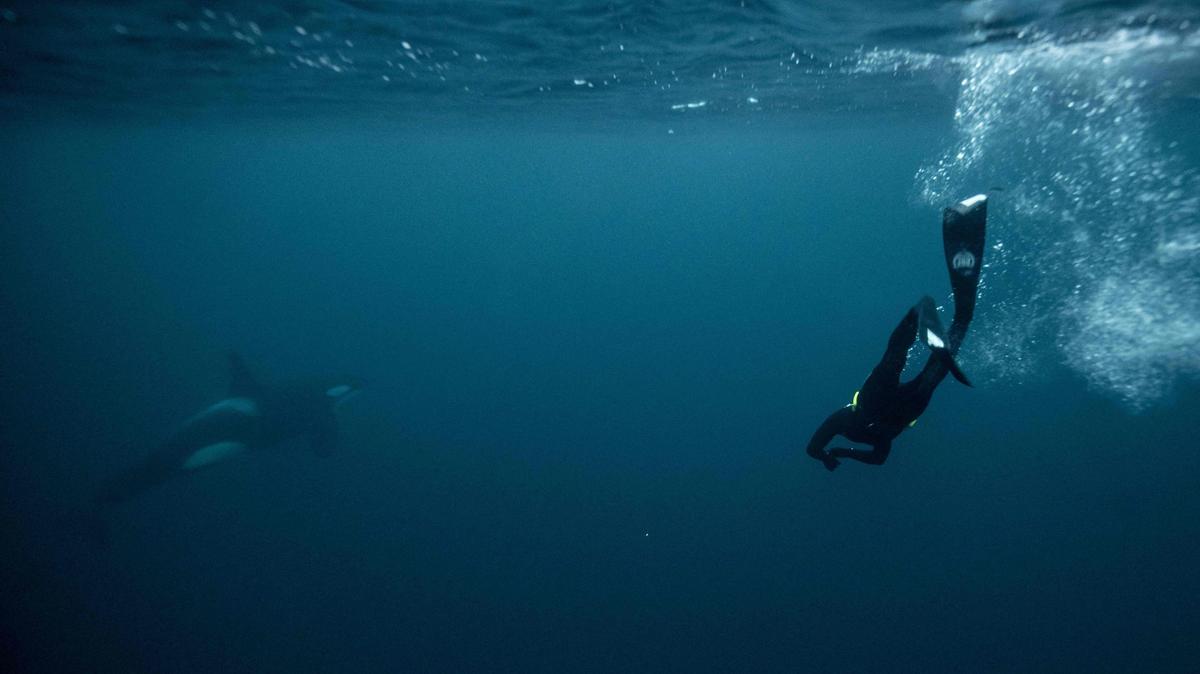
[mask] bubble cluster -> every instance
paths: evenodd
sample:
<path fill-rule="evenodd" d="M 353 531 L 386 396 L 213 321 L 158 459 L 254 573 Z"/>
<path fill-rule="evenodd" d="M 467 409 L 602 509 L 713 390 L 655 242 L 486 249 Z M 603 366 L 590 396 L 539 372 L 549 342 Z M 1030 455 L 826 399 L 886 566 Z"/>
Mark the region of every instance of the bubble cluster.
<path fill-rule="evenodd" d="M 1006 253 L 993 258 L 988 270 L 988 299 L 973 337 L 992 377 L 1021 379 L 1041 369 L 1049 357 L 1068 365 L 1095 388 L 1113 393 L 1136 411 L 1167 395 L 1179 378 L 1200 376 L 1200 178 L 1158 126 L 1164 121 L 1153 114 L 1154 82 L 1145 75 L 1164 62 L 1200 61 L 1200 34 L 1141 29 L 1119 29 L 1098 38 L 1062 43 L 1046 38 L 1014 47 L 979 49 L 951 59 L 961 76 L 954 118 L 955 140 L 942 154 L 918 171 L 915 183 L 921 199 L 932 204 L 945 204 L 964 194 L 997 184 L 1006 190 L 993 204 L 992 237 Z"/>

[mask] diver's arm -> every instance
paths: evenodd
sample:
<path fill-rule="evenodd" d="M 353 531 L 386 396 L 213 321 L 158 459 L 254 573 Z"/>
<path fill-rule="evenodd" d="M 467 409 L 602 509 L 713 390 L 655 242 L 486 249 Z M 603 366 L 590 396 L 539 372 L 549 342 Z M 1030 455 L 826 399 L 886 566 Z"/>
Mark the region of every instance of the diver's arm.
<path fill-rule="evenodd" d="M 871 465 L 882 465 L 886 460 L 890 454 L 891 444 L 891 440 L 884 440 L 877 444 L 873 445 L 872 449 L 868 450 L 844 448 L 840 447 L 831 449 L 829 453 L 832 457 L 853 459 Z"/>
<path fill-rule="evenodd" d="M 825 447 L 834 436 L 842 432 L 850 426 L 852 412 L 849 407 L 843 407 L 826 418 L 813 434 L 806 451 L 809 456 L 823 463 L 828 470 L 832 471 L 837 467 L 838 461 L 829 453 L 825 451 Z"/>

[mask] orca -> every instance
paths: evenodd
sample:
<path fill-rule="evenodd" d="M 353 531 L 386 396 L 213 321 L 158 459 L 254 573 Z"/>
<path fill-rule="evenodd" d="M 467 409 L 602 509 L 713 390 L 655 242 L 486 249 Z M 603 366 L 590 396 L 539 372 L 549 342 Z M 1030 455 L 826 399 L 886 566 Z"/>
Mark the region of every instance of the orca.
<path fill-rule="evenodd" d="M 104 482 L 92 500 L 98 511 L 124 503 L 168 481 L 219 465 L 242 455 L 273 447 L 294 439 L 306 439 L 316 455 L 326 456 L 334 452 L 338 443 L 338 426 L 334 410 L 362 390 L 361 380 L 351 377 L 327 377 L 286 382 L 276 386 L 263 385 L 251 375 L 239 354 L 227 353 L 230 370 L 230 384 L 227 396 L 184 422 L 167 440 L 152 451 L 140 462 Z"/>

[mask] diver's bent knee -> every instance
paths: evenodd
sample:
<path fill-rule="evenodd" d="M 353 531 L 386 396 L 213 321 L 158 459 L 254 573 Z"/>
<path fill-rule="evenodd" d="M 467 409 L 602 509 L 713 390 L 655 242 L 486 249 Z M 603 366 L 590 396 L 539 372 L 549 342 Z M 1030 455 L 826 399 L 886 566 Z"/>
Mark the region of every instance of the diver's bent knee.
<path fill-rule="evenodd" d="M 878 449 L 863 457 L 863 462 L 873 465 L 883 465 L 887 460 L 890 454 L 890 450 L 878 450 Z"/>

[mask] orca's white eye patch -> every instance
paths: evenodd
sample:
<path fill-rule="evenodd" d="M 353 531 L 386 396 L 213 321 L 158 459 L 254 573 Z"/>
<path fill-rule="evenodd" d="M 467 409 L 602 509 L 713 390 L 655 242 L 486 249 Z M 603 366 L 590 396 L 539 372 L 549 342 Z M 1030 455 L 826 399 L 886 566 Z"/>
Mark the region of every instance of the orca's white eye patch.
<path fill-rule="evenodd" d="M 348 385 L 343 384 L 341 385 L 337 385 L 327 389 L 326 394 L 328 397 L 337 398 L 345 395 L 353 389 Z"/>

